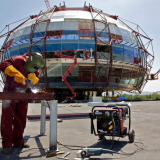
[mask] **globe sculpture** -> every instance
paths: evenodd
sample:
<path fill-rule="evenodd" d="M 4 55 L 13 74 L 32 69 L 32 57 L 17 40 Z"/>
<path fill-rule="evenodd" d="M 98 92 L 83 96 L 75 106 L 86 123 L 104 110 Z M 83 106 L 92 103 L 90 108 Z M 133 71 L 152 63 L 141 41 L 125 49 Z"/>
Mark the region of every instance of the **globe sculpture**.
<path fill-rule="evenodd" d="M 97 91 L 97 95 L 99 95 L 103 92 L 115 91 L 119 92 L 126 91 L 130 92 L 135 91 L 141 92 L 147 81 L 153 63 L 154 57 L 152 50 L 148 49 L 151 44 L 152 46 L 152 40 L 144 32 L 140 34 L 137 24 L 137 30 L 132 29 L 126 22 L 117 16 L 110 15 L 105 13 L 100 10 L 93 7 L 91 5 L 80 8 L 68 8 L 64 5 L 59 7 L 55 6 L 50 10 L 43 12 L 41 10 L 39 14 L 31 16 L 18 26 L 12 30 L 0 36 L 1 37 L 7 36 L 0 51 L 1 55 L 1 62 L 8 58 L 26 53 L 40 52 L 46 60 L 45 67 L 41 71 L 41 78 L 38 85 L 45 89 L 46 91 L 55 93 L 55 98 L 61 100 L 65 99 L 67 95 L 71 98 L 76 98 L 81 100 L 86 99 L 89 94 L 85 94 L 90 91 Z M 1 74 L 4 82 L 5 80 L 5 75 Z"/>

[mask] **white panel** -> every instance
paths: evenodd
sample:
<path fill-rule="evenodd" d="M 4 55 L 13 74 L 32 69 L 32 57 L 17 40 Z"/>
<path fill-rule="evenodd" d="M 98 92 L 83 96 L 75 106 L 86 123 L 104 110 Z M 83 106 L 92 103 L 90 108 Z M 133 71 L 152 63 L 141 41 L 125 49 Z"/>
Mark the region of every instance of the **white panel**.
<path fill-rule="evenodd" d="M 64 21 L 64 18 L 60 18 L 56 19 L 51 19 L 51 22 L 55 22 Z"/>
<path fill-rule="evenodd" d="M 112 18 L 106 16 L 107 22 L 116 24 L 118 27 L 125 29 L 129 31 L 132 31 L 122 23 L 119 21 Z"/>
<path fill-rule="evenodd" d="M 66 12 L 66 13 L 64 18 L 67 19 L 90 19 L 88 20 L 92 19 L 91 14 L 90 12 L 82 11 L 70 11 Z"/>

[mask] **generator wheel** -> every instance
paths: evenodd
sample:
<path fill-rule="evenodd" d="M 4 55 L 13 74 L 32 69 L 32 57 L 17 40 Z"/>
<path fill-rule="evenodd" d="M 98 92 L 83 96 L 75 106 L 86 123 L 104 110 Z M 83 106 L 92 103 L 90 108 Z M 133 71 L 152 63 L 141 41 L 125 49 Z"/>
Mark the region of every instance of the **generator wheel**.
<path fill-rule="evenodd" d="M 85 158 L 87 153 L 85 152 L 87 151 L 82 151 L 81 153 L 81 157 L 84 158 Z"/>
<path fill-rule="evenodd" d="M 104 135 L 99 135 L 98 138 L 99 136 L 99 140 L 100 140 L 104 139 Z"/>
<path fill-rule="evenodd" d="M 133 143 L 131 142 L 134 142 L 135 136 L 135 131 L 134 130 L 130 130 L 128 135 L 129 141 L 129 142 Z"/>

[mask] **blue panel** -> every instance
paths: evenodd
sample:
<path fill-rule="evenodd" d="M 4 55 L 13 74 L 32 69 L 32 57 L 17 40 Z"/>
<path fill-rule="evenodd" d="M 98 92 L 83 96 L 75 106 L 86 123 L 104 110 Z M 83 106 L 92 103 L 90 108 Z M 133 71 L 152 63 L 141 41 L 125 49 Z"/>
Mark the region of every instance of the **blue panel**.
<path fill-rule="evenodd" d="M 90 48 L 94 49 L 92 50 L 95 51 L 95 41 L 93 40 L 79 40 L 79 49 L 85 49 L 90 50 Z"/>
<path fill-rule="evenodd" d="M 124 42 L 127 42 L 132 43 L 132 41 L 129 31 L 121 28 L 119 28 L 121 34 Z"/>
<path fill-rule="evenodd" d="M 135 48 L 128 46 L 125 45 L 124 48 L 124 55 L 133 56 L 134 56 L 134 54 L 133 49 Z"/>
<path fill-rule="evenodd" d="M 78 41 L 76 40 L 62 40 L 62 50 L 69 50 L 74 49 L 78 49 Z"/>
<path fill-rule="evenodd" d="M 39 42 L 41 43 L 37 43 L 36 45 L 33 45 L 31 49 L 34 50 L 30 52 L 43 52 L 43 43 Z"/>
<path fill-rule="evenodd" d="M 63 32 L 63 36 L 64 35 L 77 34 L 77 30 L 64 30 Z"/>
<path fill-rule="evenodd" d="M 102 37 L 109 38 L 109 36 L 108 32 L 106 32 L 96 31 L 97 35 L 97 37 Z"/>
<path fill-rule="evenodd" d="M 134 63 L 134 57 L 132 56 L 124 55 L 124 61 L 130 63 Z"/>
<path fill-rule="evenodd" d="M 114 54 L 113 52 L 113 60 L 118 61 L 124 61 L 124 55 L 120 54 Z"/>
<path fill-rule="evenodd" d="M 34 38 L 38 37 L 42 37 L 42 34 L 44 37 L 45 32 L 39 32 L 41 33 L 37 32 L 34 32 L 33 37 Z"/>
<path fill-rule="evenodd" d="M 19 51 L 20 56 L 21 55 L 27 53 L 28 53 L 29 49 L 28 47 L 24 48 L 20 48 Z"/>
<path fill-rule="evenodd" d="M 53 41 L 46 41 L 46 52 L 53 51 L 57 51 L 61 50 L 61 41 L 57 40 L 58 41 L 51 40 Z"/>
<path fill-rule="evenodd" d="M 77 35 L 64 35 L 60 38 L 63 40 L 78 40 L 79 38 L 79 36 Z"/>
<path fill-rule="evenodd" d="M 113 42 L 112 47 L 112 52 L 115 54 L 122 54 L 120 55 L 124 54 L 124 48 L 123 50 L 124 46 L 125 45 L 118 44 L 114 44 Z"/>
<path fill-rule="evenodd" d="M 25 34 L 27 35 L 22 35 L 21 38 L 21 40 L 29 39 L 30 38 L 30 34 Z"/>
<path fill-rule="evenodd" d="M 10 50 L 10 54 L 11 58 L 13 56 L 19 55 L 19 44 L 18 46 L 13 47 L 12 46 Z"/>
<path fill-rule="evenodd" d="M 20 41 L 21 40 L 21 36 L 17 37 L 15 37 L 13 38 L 13 42 Z"/>
<path fill-rule="evenodd" d="M 134 57 L 136 57 L 137 59 L 138 55 L 138 48 L 134 48 Z"/>

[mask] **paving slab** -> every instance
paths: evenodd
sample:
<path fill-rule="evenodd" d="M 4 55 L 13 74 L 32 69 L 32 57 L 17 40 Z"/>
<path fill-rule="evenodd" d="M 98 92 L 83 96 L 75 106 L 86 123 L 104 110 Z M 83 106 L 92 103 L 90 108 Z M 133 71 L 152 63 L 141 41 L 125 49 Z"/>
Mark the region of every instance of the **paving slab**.
<path fill-rule="evenodd" d="M 135 130 L 135 143 L 128 143 L 128 137 L 122 138 L 115 138 L 115 142 L 114 151 L 117 151 L 122 154 L 104 154 L 100 156 L 92 157 L 89 159 L 94 160 L 115 160 L 119 159 L 132 160 L 159 160 L 160 158 L 160 110 L 160 101 L 150 101 L 145 102 L 132 102 L 131 111 L 131 128 Z M 71 152 L 67 157 L 71 160 L 76 157 L 77 150 L 72 149 L 81 149 L 88 146 L 104 148 L 109 149 L 111 145 L 110 144 L 110 137 L 106 137 L 106 140 L 98 140 L 98 138 L 90 133 L 90 119 L 76 119 L 64 120 L 58 124 L 57 138 L 59 143 L 58 148 L 60 151 Z M 57 160 L 57 157 L 62 157 L 64 154 L 53 157 L 46 158 L 47 150 L 49 147 L 49 121 L 46 122 L 46 136 L 39 137 L 40 127 L 40 121 L 27 121 L 26 128 L 24 134 L 25 141 L 30 144 L 30 148 L 26 149 L 22 149 L 20 155 L 18 155 L 18 149 L 13 147 L 13 154 L 8 156 L 4 155 L 2 152 L 2 139 L 0 135 L 0 160 L 18 160 L 22 159 L 27 160 L 31 159 L 36 160 L 43 160 L 48 159 L 53 160 Z M 63 107 L 58 107 L 58 114 L 77 113 L 89 113 L 92 107 L 88 106 L 88 104 L 82 104 L 82 107 L 68 107 L 71 105 L 68 103 Z M 40 115 L 41 103 L 30 103 L 28 109 L 28 115 Z M 69 149 L 63 146 L 63 145 L 70 145 Z M 127 120 L 125 121 L 124 126 L 128 126 Z M 1 104 L 0 102 L 0 116 L 1 114 Z M 47 114 L 49 114 L 49 110 L 47 107 Z M 70 147 L 72 146 L 79 146 L 77 147 Z M 109 104 L 108 102 L 103 105 Z"/>

